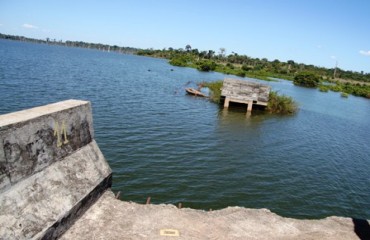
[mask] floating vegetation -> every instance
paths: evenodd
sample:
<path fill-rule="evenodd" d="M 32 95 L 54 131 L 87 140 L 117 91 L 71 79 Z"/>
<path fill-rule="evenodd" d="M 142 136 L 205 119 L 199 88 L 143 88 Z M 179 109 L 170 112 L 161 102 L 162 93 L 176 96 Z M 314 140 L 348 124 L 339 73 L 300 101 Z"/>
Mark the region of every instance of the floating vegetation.
<path fill-rule="evenodd" d="M 319 85 L 319 87 L 318 87 L 321 92 L 328 92 L 330 88 L 330 86 L 326 85 Z"/>

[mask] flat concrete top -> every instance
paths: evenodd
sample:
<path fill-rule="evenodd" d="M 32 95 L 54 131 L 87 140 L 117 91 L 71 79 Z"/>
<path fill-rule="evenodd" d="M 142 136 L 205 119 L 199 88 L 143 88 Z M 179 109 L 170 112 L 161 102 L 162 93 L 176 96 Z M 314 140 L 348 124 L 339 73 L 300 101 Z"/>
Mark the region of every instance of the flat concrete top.
<path fill-rule="evenodd" d="M 238 99 L 244 101 L 251 101 L 268 102 L 270 89 L 272 89 L 268 85 L 255 82 L 236 79 L 225 78 L 223 82 L 223 88 L 222 86 L 221 96 L 228 98 L 234 99 Z"/>
<path fill-rule="evenodd" d="M 363 237 L 370 233 L 368 228 L 359 233 L 355 232 L 355 224 L 351 218 L 331 217 L 319 220 L 300 220 L 282 217 L 275 214 L 266 209 L 250 209 L 239 207 L 229 207 L 223 210 L 211 211 L 204 211 L 185 208 L 179 209 L 172 205 L 145 205 L 117 200 L 111 191 L 107 191 L 60 239 L 178 239 L 331 239 L 335 240 L 346 239 L 359 239 L 359 235 Z M 361 224 L 369 226 L 368 220 Z"/>
<path fill-rule="evenodd" d="M 46 115 L 66 109 L 76 107 L 80 105 L 84 105 L 90 103 L 87 101 L 78 100 L 70 99 L 72 100 L 68 100 L 42 106 L 11 113 L 7 114 L 0 115 L 0 131 L 3 126 L 5 126 L 19 122 L 23 121 L 27 121 L 38 117 Z"/>

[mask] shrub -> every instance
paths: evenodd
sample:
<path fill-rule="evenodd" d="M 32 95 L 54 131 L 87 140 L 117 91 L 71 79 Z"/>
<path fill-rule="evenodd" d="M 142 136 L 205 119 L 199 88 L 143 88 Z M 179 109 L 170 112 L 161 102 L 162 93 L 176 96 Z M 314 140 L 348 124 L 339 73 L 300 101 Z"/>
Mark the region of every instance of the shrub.
<path fill-rule="evenodd" d="M 267 106 L 267 110 L 272 113 L 285 114 L 292 114 L 296 112 L 298 108 L 297 104 L 291 97 L 283 95 L 279 95 L 276 91 L 270 91 L 268 104 Z"/>
<path fill-rule="evenodd" d="M 210 97 L 211 101 L 215 102 L 216 103 L 220 103 L 221 93 L 221 89 L 223 85 L 223 81 L 221 80 L 213 82 L 204 82 L 203 81 L 202 86 L 207 87 L 210 91 Z"/>
<path fill-rule="evenodd" d="M 226 66 L 227 67 L 231 69 L 234 69 L 234 65 L 230 63 L 227 63 Z"/>
<path fill-rule="evenodd" d="M 330 87 L 330 90 L 335 92 L 339 92 L 342 91 L 342 87 L 339 85 L 334 85 Z"/>
<path fill-rule="evenodd" d="M 172 58 L 171 59 L 169 62 L 171 65 L 175 66 L 179 66 L 183 67 L 187 66 L 187 58 L 184 56 L 176 56 Z"/>
<path fill-rule="evenodd" d="M 202 60 L 197 63 L 197 69 L 201 71 L 206 71 L 206 72 L 210 71 L 214 71 L 215 70 L 217 65 L 214 61 L 208 60 Z"/>
<path fill-rule="evenodd" d="M 330 88 L 328 85 L 319 85 L 319 90 L 322 92 L 328 92 Z"/>
<path fill-rule="evenodd" d="M 244 71 L 240 69 L 240 71 L 239 69 L 236 73 L 236 75 L 241 77 L 245 77 L 246 75 L 245 71 Z"/>
<path fill-rule="evenodd" d="M 307 87 L 315 88 L 316 87 L 319 85 L 320 79 L 318 76 L 313 73 L 307 72 L 302 72 L 294 77 L 294 79 L 293 83 L 296 85 Z"/>
<path fill-rule="evenodd" d="M 243 64 L 241 68 L 243 69 L 241 70 L 248 71 L 253 70 L 253 66 L 247 65 L 248 64 Z"/>

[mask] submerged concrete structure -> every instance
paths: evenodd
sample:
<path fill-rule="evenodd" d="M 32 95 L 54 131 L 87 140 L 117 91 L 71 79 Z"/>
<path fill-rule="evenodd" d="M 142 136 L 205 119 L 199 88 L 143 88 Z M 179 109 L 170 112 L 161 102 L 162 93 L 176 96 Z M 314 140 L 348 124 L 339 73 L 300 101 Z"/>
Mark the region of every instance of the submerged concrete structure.
<path fill-rule="evenodd" d="M 69 99 L 66 101 L 0 116 L 0 239 L 71 239 L 75 240 L 92 239 L 252 239 L 370 239 L 370 221 L 339 217 L 330 217 L 319 220 L 301 220 L 281 217 L 266 209 L 250 209 L 239 207 L 231 207 L 215 211 L 207 211 L 184 208 L 178 208 L 173 205 L 147 205 L 121 201 L 116 198 L 111 190 L 112 172 L 94 139 L 94 133 L 90 102 Z"/>
<path fill-rule="evenodd" d="M 232 102 L 240 103 L 248 105 L 247 112 L 251 112 L 253 105 L 267 106 L 269 98 L 269 93 L 271 89 L 270 86 L 254 82 L 235 79 L 227 78 L 223 80 L 223 85 L 221 93 L 221 97 L 225 97 L 224 105 L 225 109 L 229 107 L 229 103 Z"/>

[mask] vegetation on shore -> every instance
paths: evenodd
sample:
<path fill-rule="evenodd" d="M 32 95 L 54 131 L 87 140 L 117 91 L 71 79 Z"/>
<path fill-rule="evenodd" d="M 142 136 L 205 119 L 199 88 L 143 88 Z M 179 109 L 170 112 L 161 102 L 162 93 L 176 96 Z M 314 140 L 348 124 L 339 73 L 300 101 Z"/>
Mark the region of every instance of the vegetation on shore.
<path fill-rule="evenodd" d="M 348 81 L 344 83 L 338 81 L 334 82 L 330 81 L 329 83 L 325 83 L 320 77 L 312 73 L 308 72 L 304 72 L 297 75 L 294 79 L 293 83 L 296 85 L 306 87 L 314 88 L 318 88 L 322 92 L 334 91 L 335 92 L 342 92 L 341 97 L 348 97 L 349 93 L 355 96 L 362 96 L 360 97 L 370 98 L 370 85 L 358 83 L 353 84 Z"/>
<path fill-rule="evenodd" d="M 206 51 L 200 51 L 197 49 L 192 49 L 190 45 L 186 45 L 185 49 L 175 49 L 171 48 L 160 50 L 147 49 L 137 51 L 138 55 L 148 56 L 169 59 L 169 63 L 176 66 L 196 68 L 201 71 L 214 71 L 244 77 L 256 78 L 263 80 L 270 80 L 274 78 L 279 78 L 293 81 L 295 85 L 316 88 L 323 92 L 332 91 L 343 92 L 357 96 L 370 98 L 370 73 L 366 74 L 362 72 L 345 71 L 339 68 L 335 68 L 329 69 L 295 62 L 291 60 L 284 62 L 277 60 L 269 61 L 265 58 L 252 58 L 245 55 L 239 55 L 235 53 L 225 56 L 225 49 L 221 48 L 219 54 L 212 50 Z"/>
<path fill-rule="evenodd" d="M 269 101 L 266 110 L 271 113 L 282 114 L 291 114 L 295 113 L 298 109 L 298 105 L 297 104 L 291 97 L 283 95 L 279 95 L 276 91 L 270 91 L 269 96 Z M 223 85 L 223 81 L 219 80 L 221 81 L 209 82 L 203 82 L 202 81 L 201 86 L 206 87 L 210 90 L 210 100 L 218 104 L 221 102 L 221 89 Z"/>
<path fill-rule="evenodd" d="M 349 82 L 343 83 L 337 81 L 332 84 L 328 85 L 325 85 L 324 89 L 325 88 L 329 88 L 327 89 L 336 92 L 342 92 L 348 94 L 350 94 L 356 96 L 364 97 L 370 99 L 370 85 L 363 84 L 359 83 L 354 84 Z M 322 89 L 321 85 L 320 86 Z"/>
<path fill-rule="evenodd" d="M 313 88 L 315 88 L 319 86 L 320 80 L 318 76 L 310 72 L 304 72 L 297 74 L 294 78 L 293 83 L 296 85 Z"/>
<path fill-rule="evenodd" d="M 283 62 L 276 59 L 272 61 L 270 61 L 265 58 L 254 58 L 244 55 L 239 55 L 233 52 L 226 56 L 226 49 L 220 47 L 219 54 L 212 50 L 204 51 L 199 51 L 197 48 L 193 49 L 189 44 L 183 49 L 175 49 L 171 48 L 160 50 L 149 49 L 143 50 L 139 50 L 136 54 L 141 55 L 168 59 L 172 62 L 178 62 L 177 66 L 184 66 L 197 68 L 198 64 L 207 59 L 209 64 L 215 65 L 215 71 L 241 76 L 245 76 L 262 79 L 266 79 L 270 77 L 287 79 L 288 80 L 293 80 L 298 73 L 309 72 L 314 74 L 325 80 L 332 80 L 347 79 L 359 82 L 366 82 L 370 83 L 370 73 L 350 71 L 346 71 L 336 67 L 332 68 L 317 67 L 317 66 L 300 63 L 290 60 Z"/>

